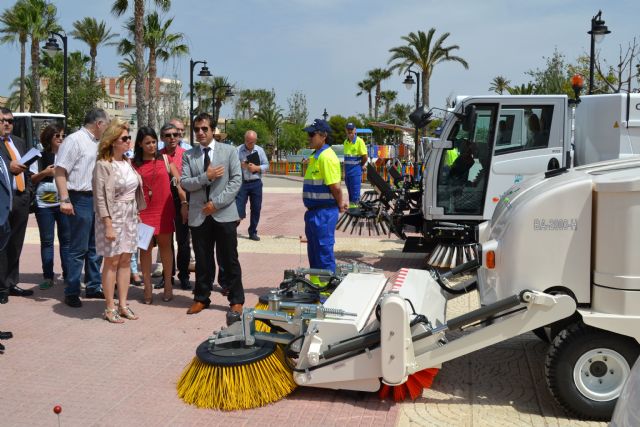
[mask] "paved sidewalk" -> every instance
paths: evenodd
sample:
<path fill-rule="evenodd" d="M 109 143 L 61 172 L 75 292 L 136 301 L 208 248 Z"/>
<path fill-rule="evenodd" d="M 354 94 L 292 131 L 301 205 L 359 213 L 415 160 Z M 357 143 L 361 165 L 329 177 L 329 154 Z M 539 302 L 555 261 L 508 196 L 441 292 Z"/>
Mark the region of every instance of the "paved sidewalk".
<path fill-rule="evenodd" d="M 203 410 L 184 404 L 176 395 L 175 384 L 183 368 L 191 359 L 198 344 L 223 324 L 227 302 L 216 293 L 211 308 L 196 316 L 185 315 L 192 297 L 188 291 L 175 290 L 175 299 L 169 303 L 161 302 L 161 290 L 156 292 L 153 306 L 141 304 L 142 289 L 130 287 L 130 304 L 141 319 L 114 326 L 101 319 L 104 301 L 84 300 L 82 309 L 72 309 L 63 304 L 62 284 L 44 292 L 37 289 L 41 276 L 37 225 L 32 218 L 21 262 L 22 287 L 35 289 L 35 296 L 28 298 L 11 297 L 9 304 L 0 306 L 0 330 L 12 330 L 15 338 L 3 342 L 8 349 L 0 358 L 0 383 L 4 392 L 0 404 L 0 426 L 57 425 L 52 408 L 57 404 L 62 405 L 61 426 L 161 425 L 165 426 L 198 425 L 269 426 L 298 425 L 321 426 L 398 426 L 599 425 L 604 423 L 581 423 L 567 418 L 547 391 L 543 376 L 544 344 L 528 334 L 445 364 L 431 389 L 415 402 L 397 404 L 379 401 L 375 394 L 327 390 L 301 387 L 285 399 L 263 408 L 234 412 Z M 240 225 L 239 250 L 248 307 L 254 305 L 259 295 L 280 282 L 284 268 L 307 267 L 306 250 L 299 238 L 304 232 L 301 204 L 300 183 L 269 176 L 265 181 L 265 195 L 259 233 L 263 240 L 255 243 L 246 237 L 247 221 Z M 401 253 L 402 241 L 384 236 L 354 236 L 340 232 L 337 236 L 336 253 L 340 262 L 359 262 L 383 269 L 388 275 L 402 267 L 421 268 L 424 257 Z M 465 311 L 478 303 L 472 296 L 454 301 L 450 308 L 452 313 Z"/>

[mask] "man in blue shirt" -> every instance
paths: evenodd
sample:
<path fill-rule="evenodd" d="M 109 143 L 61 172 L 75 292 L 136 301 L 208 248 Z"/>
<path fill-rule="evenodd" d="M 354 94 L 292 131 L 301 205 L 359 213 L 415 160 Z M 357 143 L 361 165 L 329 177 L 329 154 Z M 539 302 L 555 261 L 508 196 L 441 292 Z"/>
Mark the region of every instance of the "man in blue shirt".
<path fill-rule="evenodd" d="M 260 239 L 257 233 L 257 228 L 260 217 L 261 206 L 262 202 L 262 175 L 268 171 L 269 163 L 265 151 L 261 147 L 256 144 L 257 140 L 257 133 L 252 130 L 248 130 L 245 134 L 244 139 L 244 143 L 237 148 L 241 165 L 243 182 L 236 199 L 237 208 L 241 220 L 246 217 L 246 207 L 247 199 L 249 199 L 251 212 L 250 217 L 250 224 L 248 230 L 250 240 L 259 241 Z"/>

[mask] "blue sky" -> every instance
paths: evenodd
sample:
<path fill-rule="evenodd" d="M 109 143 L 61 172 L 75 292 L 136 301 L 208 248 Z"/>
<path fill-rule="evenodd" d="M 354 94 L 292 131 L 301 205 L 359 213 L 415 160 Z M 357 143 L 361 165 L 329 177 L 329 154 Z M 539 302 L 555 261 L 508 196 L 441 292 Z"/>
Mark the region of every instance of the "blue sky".
<path fill-rule="evenodd" d="M 194 59 L 206 59 L 213 74 L 226 76 L 239 87 L 275 89 L 280 107 L 287 111 L 287 98 L 296 90 L 306 94 L 310 118 L 321 116 L 324 108 L 331 114 L 347 115 L 367 112 L 366 96 L 356 97 L 357 85 L 369 69 L 386 66 L 390 48 L 404 44 L 401 37 L 412 31 L 436 28 L 437 34 L 451 32 L 447 42 L 461 46 L 456 53 L 469 61 L 469 71 L 456 63 L 438 65 L 431 79 L 431 106 L 443 106 L 448 96 L 486 94 L 493 76 L 503 75 L 516 84 L 528 82 L 525 71 L 544 66 L 544 57 L 551 56 L 555 47 L 572 61 L 579 55 L 589 51 L 590 18 L 600 9 L 611 32 L 599 46 L 602 57 L 613 63 L 617 60 L 621 43 L 624 48 L 636 37 L 640 44 L 640 26 L 636 23 L 640 12 L 640 2 L 633 0 L 597 1 L 589 0 L 451 0 L 447 1 L 419 0 L 384 1 L 380 0 L 246 0 L 239 2 L 215 0 L 174 0 L 169 16 L 175 16 L 173 31 L 185 33 Z M 122 33 L 123 18 L 115 18 L 110 13 L 112 0 L 57 0 L 59 22 L 68 33 L 74 21 L 89 15 L 104 20 L 117 32 Z M 10 83 L 19 73 L 19 50 L 16 46 L 0 45 L 0 95 L 8 96 Z M 118 75 L 118 56 L 114 47 L 102 47 L 98 54 L 98 72 L 108 76 Z M 176 75 L 183 81 L 186 93 L 189 79 L 189 56 L 160 66 L 159 75 L 170 77 Z M 409 91 L 402 84 L 403 76 L 395 74 L 383 84 L 383 90 L 397 90 L 399 102 L 412 103 L 415 90 Z M 68 49 L 88 52 L 86 45 L 70 37 Z M 13 4 L 13 0 L 3 0 L 1 9 Z M 223 107 L 222 115 L 231 113 L 231 106 Z"/>

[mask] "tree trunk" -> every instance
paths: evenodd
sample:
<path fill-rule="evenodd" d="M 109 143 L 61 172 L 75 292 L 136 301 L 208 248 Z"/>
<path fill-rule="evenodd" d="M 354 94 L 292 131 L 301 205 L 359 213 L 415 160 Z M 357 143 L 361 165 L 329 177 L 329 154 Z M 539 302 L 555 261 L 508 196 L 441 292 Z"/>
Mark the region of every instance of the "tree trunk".
<path fill-rule="evenodd" d="M 214 123 L 215 124 L 214 127 L 217 127 L 217 125 L 219 118 L 221 108 L 222 104 L 222 100 L 218 99 L 216 99 L 214 103 L 215 107 L 213 113 L 214 113 L 213 117 Z"/>
<path fill-rule="evenodd" d="M 30 112 L 39 112 L 41 104 L 40 88 L 39 63 L 39 51 L 40 47 L 38 38 L 32 38 L 31 47 L 31 60 L 32 92 L 32 100 L 31 105 Z"/>
<path fill-rule="evenodd" d="M 368 107 L 369 117 L 372 117 L 372 107 L 373 109 L 372 102 L 372 96 L 371 91 L 368 91 Z"/>
<path fill-rule="evenodd" d="M 90 51 L 91 64 L 90 71 L 89 79 L 91 84 L 95 83 L 95 75 L 96 63 L 97 51 L 95 48 L 91 48 Z"/>
<path fill-rule="evenodd" d="M 144 0 L 135 0 L 134 11 L 134 19 L 135 25 L 134 40 L 135 46 L 136 86 L 135 90 L 136 96 L 136 116 L 138 120 L 138 128 L 147 125 L 147 117 L 145 105 L 146 96 L 145 95 L 144 51 L 143 39 L 144 23 Z"/>
<path fill-rule="evenodd" d="M 19 108 L 20 112 L 25 112 L 25 80 L 26 58 L 26 40 L 20 42 L 21 46 L 20 63 L 20 83 L 19 104 Z"/>
<path fill-rule="evenodd" d="M 374 118 L 376 119 L 378 118 L 380 103 L 380 94 L 381 86 L 379 82 L 376 86 L 375 93 L 375 101 Z"/>
<path fill-rule="evenodd" d="M 429 90 L 430 92 L 429 83 L 430 75 L 423 71 L 422 76 L 422 105 L 424 105 L 428 110 L 430 101 L 429 98 Z"/>
<path fill-rule="evenodd" d="M 148 102 L 148 125 L 155 129 L 156 125 L 157 110 L 156 93 L 156 88 L 155 79 L 156 81 L 157 68 L 155 50 L 155 46 L 151 46 L 149 54 L 149 85 Z"/>

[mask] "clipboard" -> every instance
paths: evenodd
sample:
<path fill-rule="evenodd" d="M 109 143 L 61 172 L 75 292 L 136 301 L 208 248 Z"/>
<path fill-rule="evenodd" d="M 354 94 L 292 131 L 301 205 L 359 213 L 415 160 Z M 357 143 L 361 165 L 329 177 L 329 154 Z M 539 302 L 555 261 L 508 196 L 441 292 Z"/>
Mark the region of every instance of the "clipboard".
<path fill-rule="evenodd" d="M 138 246 L 140 249 L 147 250 L 150 244 L 153 237 L 154 232 L 155 228 L 144 223 L 140 222 L 137 227 L 138 237 Z"/>
<path fill-rule="evenodd" d="M 31 148 L 24 156 L 23 155 L 19 161 L 19 162 L 25 166 L 29 167 L 29 166 L 40 158 L 42 157 L 42 156 L 41 152 L 37 149 L 35 148 Z"/>
<path fill-rule="evenodd" d="M 260 157 L 257 151 L 247 155 L 246 161 L 249 163 L 259 166 L 261 165 L 260 158 Z"/>

